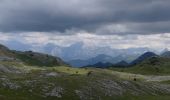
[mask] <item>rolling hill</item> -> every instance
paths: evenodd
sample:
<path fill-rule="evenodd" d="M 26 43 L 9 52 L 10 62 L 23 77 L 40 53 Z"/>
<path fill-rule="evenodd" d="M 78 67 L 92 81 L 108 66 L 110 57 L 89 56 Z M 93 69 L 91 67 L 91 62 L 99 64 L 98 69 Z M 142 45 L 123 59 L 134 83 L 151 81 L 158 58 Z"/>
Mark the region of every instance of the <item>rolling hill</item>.
<path fill-rule="evenodd" d="M 167 52 L 164 52 L 159 56 L 164 57 L 170 58 L 170 51 L 165 51 Z"/>
<path fill-rule="evenodd" d="M 2 45 L 0 45 L 0 60 L 11 60 L 15 61 L 22 62 L 27 65 L 38 66 L 53 66 L 68 65 L 65 62 L 60 59 L 61 58 L 56 57 L 46 54 L 39 53 L 31 51 L 27 51 L 23 52 L 19 51 L 11 50 L 6 47 Z"/>
<path fill-rule="evenodd" d="M 136 65 L 140 63 L 149 58 L 159 56 L 152 52 L 147 52 L 145 53 L 140 56 L 135 60 L 130 63 L 130 65 L 133 65 L 131 66 Z"/>
<path fill-rule="evenodd" d="M 153 57 L 148 58 L 141 62 L 137 64 L 132 67 L 126 68 L 118 68 L 114 70 L 120 71 L 133 73 L 137 74 L 141 74 L 154 75 L 169 75 L 170 73 L 170 58 L 161 57 L 157 56 Z"/>
<path fill-rule="evenodd" d="M 128 67 L 129 63 L 126 63 L 128 62 L 121 60 L 123 61 L 117 62 L 119 63 L 114 64 L 114 66 L 123 67 Z"/>

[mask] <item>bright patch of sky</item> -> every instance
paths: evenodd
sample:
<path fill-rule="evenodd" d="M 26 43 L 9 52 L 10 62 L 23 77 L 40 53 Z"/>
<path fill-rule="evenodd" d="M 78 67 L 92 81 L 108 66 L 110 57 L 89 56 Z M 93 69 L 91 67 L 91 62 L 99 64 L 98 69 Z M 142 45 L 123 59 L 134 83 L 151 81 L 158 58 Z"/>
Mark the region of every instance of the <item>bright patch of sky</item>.
<path fill-rule="evenodd" d="M 84 47 L 88 48 L 89 47 L 103 47 L 108 46 L 112 48 L 119 49 L 136 48 L 141 47 L 145 47 L 150 48 L 156 50 L 161 50 L 165 48 L 169 48 L 170 46 L 170 33 L 159 34 L 145 35 L 136 35 L 132 34 L 126 35 L 99 35 L 93 34 L 86 32 L 77 33 L 72 35 L 58 35 L 51 33 L 38 32 L 20 33 L 18 35 L 7 33 L 2 33 L 1 31 L 0 36 L 0 40 L 2 43 L 6 42 L 15 41 L 20 42 L 24 44 L 30 45 L 34 47 L 42 47 L 49 43 L 51 43 L 60 46 L 66 47 L 78 42 L 82 42 L 84 43 Z"/>

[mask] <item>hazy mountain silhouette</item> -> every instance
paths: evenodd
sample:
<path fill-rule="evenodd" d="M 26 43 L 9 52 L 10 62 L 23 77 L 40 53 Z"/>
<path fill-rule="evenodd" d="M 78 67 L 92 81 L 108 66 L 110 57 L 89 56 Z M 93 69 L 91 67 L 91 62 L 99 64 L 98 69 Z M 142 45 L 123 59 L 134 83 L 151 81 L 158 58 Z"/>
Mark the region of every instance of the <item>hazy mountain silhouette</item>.
<path fill-rule="evenodd" d="M 166 51 L 164 52 L 159 56 L 163 57 L 167 57 L 170 58 L 170 51 Z"/>
<path fill-rule="evenodd" d="M 147 52 L 145 53 L 140 56 L 135 60 L 130 63 L 130 65 L 134 65 L 138 64 L 147 59 L 152 57 L 159 56 L 152 52 Z"/>

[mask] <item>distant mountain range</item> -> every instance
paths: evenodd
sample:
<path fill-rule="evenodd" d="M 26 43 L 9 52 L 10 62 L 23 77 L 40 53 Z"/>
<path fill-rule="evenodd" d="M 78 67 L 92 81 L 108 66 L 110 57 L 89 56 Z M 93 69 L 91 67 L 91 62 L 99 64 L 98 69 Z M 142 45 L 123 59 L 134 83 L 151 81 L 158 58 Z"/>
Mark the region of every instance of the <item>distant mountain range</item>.
<path fill-rule="evenodd" d="M 110 62 L 111 63 L 115 61 L 115 59 L 114 59 L 110 56 L 109 56 L 102 54 L 100 55 L 99 55 L 95 57 L 85 60 L 81 60 L 77 59 L 79 60 L 74 60 L 68 61 L 69 64 L 75 67 L 81 67 L 89 65 L 93 65 L 100 62 L 100 63 L 104 63 L 108 62 L 106 63 Z"/>
<path fill-rule="evenodd" d="M 79 67 L 88 66 L 92 67 L 92 66 L 96 67 L 97 65 L 101 67 L 106 67 L 110 66 L 117 67 L 129 66 L 133 66 L 138 64 L 142 62 L 147 59 L 151 58 L 152 57 L 159 57 L 157 56 L 164 57 L 170 57 L 170 51 L 167 51 L 165 52 L 160 55 L 158 55 L 152 52 L 146 52 L 138 57 L 136 56 L 122 56 L 120 55 L 116 57 L 112 57 L 107 55 L 102 54 L 95 57 L 91 58 L 87 60 L 72 60 L 68 62 L 71 65 L 75 67 Z M 128 62 L 128 60 L 126 59 L 131 58 L 133 57 L 134 60 L 130 62 Z"/>
<path fill-rule="evenodd" d="M 93 66 L 97 66 L 103 67 L 112 65 L 113 66 L 124 66 L 135 65 L 142 62 L 147 59 L 155 56 L 166 57 L 170 57 L 170 51 L 167 50 L 167 49 L 159 55 L 156 54 L 152 52 L 147 52 L 148 50 L 148 48 L 139 48 L 119 49 L 113 49 L 109 47 L 89 48 L 84 48 L 84 44 L 82 42 L 78 42 L 80 43 L 77 43 L 67 47 L 63 47 L 52 44 L 48 44 L 45 46 L 43 48 L 41 52 L 48 52 L 48 54 L 39 53 L 35 52 L 29 51 L 22 52 L 16 51 L 11 50 L 6 47 L 2 45 L 1 44 L 1 48 L 0 55 L 9 55 L 6 57 L 0 57 L 3 58 L 8 58 L 8 56 L 10 57 L 11 55 L 17 57 L 17 59 L 21 59 L 26 63 L 34 62 L 35 65 L 42 64 L 42 66 L 48 64 L 45 62 L 50 62 L 52 65 L 53 63 L 51 62 L 57 62 L 59 63 L 54 63 L 54 65 L 60 64 L 59 65 L 65 64 L 65 62 L 66 62 L 74 67 Z M 56 60 L 49 60 L 49 58 L 58 59 Z M 25 49 L 26 47 L 25 48 L 23 43 L 22 45 Z M 50 56 L 51 53 L 54 56 Z M 18 44 L 16 47 L 19 47 Z M 13 49 L 15 46 L 12 46 Z M 25 60 L 28 59 L 29 57 L 29 60 Z M 38 60 L 38 61 L 35 60 L 39 59 Z"/>
<path fill-rule="evenodd" d="M 103 65 L 107 65 L 104 63 L 114 64 L 118 63 L 124 60 L 126 61 L 124 62 L 128 62 L 137 58 L 137 56 L 132 55 L 134 56 L 126 56 L 128 55 L 123 56 L 121 55 L 114 57 L 109 56 L 104 54 L 101 54 L 97 56 L 86 60 L 80 60 L 80 59 L 68 61 L 69 64 L 75 67 L 81 67 L 85 66 L 96 65 L 97 64 L 98 66 L 98 63 L 102 63 Z"/>
<path fill-rule="evenodd" d="M 65 61 L 76 60 L 74 59 L 86 60 L 97 56 L 101 54 L 108 55 L 112 57 L 115 57 L 120 55 L 123 56 L 130 56 L 128 57 L 134 56 L 138 56 L 149 50 L 151 49 L 149 49 L 144 47 L 138 48 L 134 48 L 120 49 L 112 48 L 107 46 L 103 47 L 96 46 L 92 47 L 86 47 L 86 45 L 82 42 L 78 42 L 68 46 L 61 46 L 51 43 L 49 43 L 45 45 L 43 45 L 37 48 L 30 45 L 21 43 L 16 41 L 10 41 L 6 43 L 2 43 L 11 49 L 16 50 L 23 51 L 30 50 L 39 52 L 44 53 L 55 56 L 62 58 Z M 126 59 L 130 61 L 127 62 L 134 60 L 133 57 L 131 58 Z"/>
<path fill-rule="evenodd" d="M 140 56 L 130 63 L 127 63 L 127 62 L 123 60 L 119 62 L 115 63 L 105 62 L 98 62 L 94 64 L 88 65 L 85 66 L 92 67 L 106 68 L 111 67 L 129 67 L 133 66 L 138 65 L 146 61 L 151 58 L 155 57 L 170 58 L 170 51 L 165 51 L 167 52 L 162 53 L 164 54 L 158 55 L 152 52 L 146 52 Z M 160 61 L 155 61 L 155 63 L 158 62 Z"/>
<path fill-rule="evenodd" d="M 66 47 L 63 47 L 52 44 L 47 44 L 43 49 L 42 47 L 44 53 L 49 53 L 53 55 L 53 56 L 57 56 L 61 58 L 65 61 L 68 62 L 69 60 L 69 62 L 73 60 L 87 60 L 95 57 L 99 55 L 103 55 L 101 54 L 107 55 L 113 58 L 117 58 L 119 57 L 122 59 L 118 61 L 124 60 L 128 62 L 130 62 L 137 58 L 137 57 L 145 52 L 149 51 L 149 49 L 147 48 L 136 48 L 120 49 L 115 49 L 108 47 L 85 47 L 83 43 L 81 42 L 78 43 L 76 43 Z"/>
<path fill-rule="evenodd" d="M 134 57 L 133 55 L 134 59 L 133 57 L 134 60 L 129 63 L 127 60 L 127 58 L 131 58 L 129 57 L 133 58 L 130 56 L 123 56 L 119 55 L 119 56 L 113 58 L 113 57 L 107 55 L 101 54 L 103 55 L 99 55 L 93 58 L 91 58 L 87 60 L 72 60 L 68 62 L 69 64 L 75 67 L 90 66 L 95 66 L 100 64 L 105 66 L 102 67 L 105 67 L 107 63 L 108 65 L 112 64 L 114 66 L 119 66 L 117 65 L 121 66 L 134 65 L 139 63 L 145 60 L 146 59 L 147 59 L 154 56 L 159 56 L 152 52 L 147 52 L 145 53 L 138 57 Z"/>

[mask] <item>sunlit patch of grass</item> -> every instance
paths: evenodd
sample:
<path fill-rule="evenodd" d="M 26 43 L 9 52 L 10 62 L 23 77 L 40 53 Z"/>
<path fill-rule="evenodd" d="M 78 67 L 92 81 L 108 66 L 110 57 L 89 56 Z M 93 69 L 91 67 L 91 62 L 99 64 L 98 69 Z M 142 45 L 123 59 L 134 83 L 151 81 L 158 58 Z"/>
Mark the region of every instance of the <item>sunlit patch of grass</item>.
<path fill-rule="evenodd" d="M 56 71 L 65 73 L 70 74 L 77 74 L 84 75 L 88 73 L 90 71 L 88 69 L 82 68 L 74 68 L 70 67 L 60 66 L 61 67 L 57 67 L 47 68 L 47 69 Z"/>
<path fill-rule="evenodd" d="M 23 64 L 18 62 L 12 61 L 0 61 L 0 64 L 6 66 L 11 66 L 22 67 L 23 65 Z"/>

